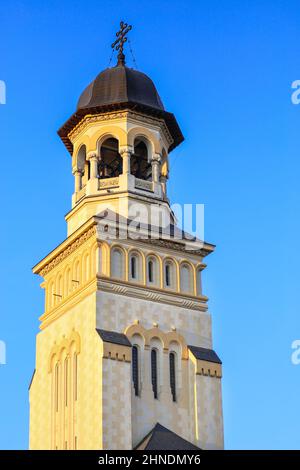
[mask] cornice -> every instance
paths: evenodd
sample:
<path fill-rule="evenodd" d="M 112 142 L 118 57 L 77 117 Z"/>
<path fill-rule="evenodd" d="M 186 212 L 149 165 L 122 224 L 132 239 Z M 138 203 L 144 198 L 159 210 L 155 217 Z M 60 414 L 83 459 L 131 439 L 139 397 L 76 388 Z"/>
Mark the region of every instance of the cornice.
<path fill-rule="evenodd" d="M 97 291 L 97 287 L 95 278 L 94 278 L 79 289 L 73 292 L 60 303 L 56 306 L 50 310 L 43 313 L 39 318 L 41 322 L 40 327 L 41 330 L 45 329 L 47 326 L 67 312 L 76 305 L 89 295 Z"/>
<path fill-rule="evenodd" d="M 214 246 L 204 242 L 203 247 L 198 249 L 192 250 L 186 248 L 184 243 L 181 243 L 174 240 L 158 239 L 139 239 L 139 241 L 145 244 L 148 244 L 177 251 L 182 252 L 186 254 L 197 255 L 204 257 L 214 251 Z M 190 244 L 191 242 L 186 241 Z"/>
<path fill-rule="evenodd" d="M 38 274 L 43 277 L 46 275 L 62 261 L 90 238 L 96 234 L 96 221 L 92 220 L 93 226 L 90 222 L 86 228 L 86 229 L 81 228 L 73 234 L 57 247 L 34 267 L 33 270 L 34 274 Z"/>
<path fill-rule="evenodd" d="M 87 125 L 106 121 L 110 121 L 118 119 L 126 119 L 137 121 L 151 125 L 151 126 L 160 127 L 163 132 L 167 142 L 169 146 L 173 143 L 173 139 L 163 119 L 145 116 L 145 115 L 128 110 L 124 110 L 126 111 L 103 113 L 95 115 L 90 114 L 83 117 L 83 118 L 68 135 L 71 142 L 74 142 L 80 133 L 84 130 Z"/>
<path fill-rule="evenodd" d="M 134 284 L 121 280 L 115 281 L 108 277 L 97 275 L 97 287 L 99 291 L 110 292 L 120 295 L 124 295 L 127 297 L 132 297 L 141 299 L 180 307 L 205 312 L 207 311 L 207 307 L 206 303 L 208 299 L 206 296 L 197 297 L 175 292 L 167 292 L 163 289 L 151 287 L 151 291 L 148 286 Z"/>

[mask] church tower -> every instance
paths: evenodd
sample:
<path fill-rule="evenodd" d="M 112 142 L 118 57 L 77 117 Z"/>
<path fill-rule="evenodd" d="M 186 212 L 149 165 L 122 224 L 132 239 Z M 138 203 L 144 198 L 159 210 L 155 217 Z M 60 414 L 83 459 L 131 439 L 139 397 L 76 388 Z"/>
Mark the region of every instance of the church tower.
<path fill-rule="evenodd" d="M 223 428 L 221 387 L 222 365 L 212 346 L 211 319 L 201 285 L 202 270 L 206 267 L 203 259 L 214 250 L 214 245 L 190 237 L 177 227 L 167 194 L 170 152 L 184 140 L 174 114 L 166 111 L 151 78 L 140 72 L 126 66 L 123 48 L 130 26 L 123 23 L 113 46 L 119 51 L 117 65 L 103 70 L 81 94 L 76 111 L 61 128 L 58 133 L 71 156 L 74 189 L 71 211 L 66 215 L 67 238 L 34 267 L 33 272 L 44 278 L 41 286 L 45 291 L 45 307 L 36 341 L 36 365 L 30 387 L 30 449 L 36 449 L 223 449 Z"/>

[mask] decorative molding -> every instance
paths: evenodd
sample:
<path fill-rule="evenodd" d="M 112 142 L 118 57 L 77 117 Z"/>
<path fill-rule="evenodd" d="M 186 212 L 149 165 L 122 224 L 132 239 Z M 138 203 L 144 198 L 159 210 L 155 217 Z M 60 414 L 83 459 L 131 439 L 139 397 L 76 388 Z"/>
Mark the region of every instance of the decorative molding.
<path fill-rule="evenodd" d="M 101 189 L 111 187 L 118 187 L 119 185 L 119 177 L 113 177 L 115 178 L 99 179 L 99 189 Z"/>
<path fill-rule="evenodd" d="M 151 287 L 151 291 L 149 290 L 149 286 L 137 286 L 123 280 L 115 280 L 97 275 L 97 287 L 99 291 L 110 292 L 128 297 L 138 298 L 144 300 L 167 304 L 198 311 L 207 312 L 207 307 L 206 303 L 207 299 L 206 297 L 194 298 L 190 297 L 186 298 L 181 294 L 174 292 L 175 293 L 166 292 L 162 289 L 155 288 Z"/>
<path fill-rule="evenodd" d="M 138 239 L 138 241 L 160 247 L 178 251 L 191 254 L 194 255 L 199 255 L 203 257 L 207 256 L 211 251 L 204 248 L 205 247 L 194 250 L 187 250 L 185 244 L 186 243 L 181 243 L 176 241 L 151 238 L 146 239 L 140 238 L 142 239 Z M 194 243 L 187 240 L 186 242 L 189 243 Z"/>
<path fill-rule="evenodd" d="M 61 359 L 63 353 L 65 350 L 66 355 L 69 356 L 71 352 L 71 348 L 74 343 L 75 347 L 75 353 L 78 355 L 81 349 L 81 339 L 79 333 L 73 330 L 69 337 L 63 337 L 62 341 L 58 344 L 54 344 L 51 350 L 48 363 L 48 372 L 50 373 L 52 370 L 52 364 L 54 359 L 58 363 Z"/>
<path fill-rule="evenodd" d="M 68 135 L 68 138 L 72 141 L 74 141 L 84 128 L 89 124 L 117 119 L 127 118 L 130 119 L 130 118 L 148 124 L 156 126 L 159 125 L 162 129 L 165 135 L 167 141 L 170 146 L 173 142 L 173 139 L 163 119 L 147 117 L 141 114 L 133 112 L 128 110 L 129 111 L 115 112 L 105 113 L 94 115 L 86 115 L 75 127 Z"/>
<path fill-rule="evenodd" d="M 136 178 L 135 179 L 135 188 L 143 189 L 149 191 L 153 192 L 153 185 L 152 181 L 148 181 Z"/>
<path fill-rule="evenodd" d="M 168 353 L 170 349 L 170 345 L 172 341 L 177 342 L 181 347 L 181 359 L 188 359 L 189 354 L 187 345 L 185 341 L 184 337 L 175 331 L 172 331 L 165 333 L 160 329 L 159 329 L 157 323 L 153 328 L 145 329 L 142 325 L 138 324 L 132 324 L 125 329 L 124 333 L 131 342 L 132 338 L 135 334 L 139 334 L 144 340 L 144 344 L 146 348 L 150 348 L 151 339 L 154 337 L 158 337 L 162 341 L 163 347 L 164 352 Z"/>
<path fill-rule="evenodd" d="M 60 253 L 50 262 L 46 264 L 44 268 L 37 272 L 39 274 L 43 277 L 48 274 L 51 270 L 59 264 L 67 257 L 76 250 L 91 237 L 96 234 L 96 227 L 94 226 L 90 228 L 71 243 Z"/>

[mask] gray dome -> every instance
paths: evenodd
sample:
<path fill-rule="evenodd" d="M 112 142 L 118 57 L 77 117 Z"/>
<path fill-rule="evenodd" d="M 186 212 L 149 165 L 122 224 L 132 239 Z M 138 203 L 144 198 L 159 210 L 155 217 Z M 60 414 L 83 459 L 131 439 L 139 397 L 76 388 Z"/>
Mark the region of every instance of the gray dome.
<path fill-rule="evenodd" d="M 93 82 L 91 82 L 81 95 L 78 102 L 77 109 L 91 108 L 122 103 L 135 103 L 163 111 L 164 107 L 153 82 L 147 75 L 131 68 L 126 67 L 122 63 L 112 68 L 107 68 L 98 75 Z"/>

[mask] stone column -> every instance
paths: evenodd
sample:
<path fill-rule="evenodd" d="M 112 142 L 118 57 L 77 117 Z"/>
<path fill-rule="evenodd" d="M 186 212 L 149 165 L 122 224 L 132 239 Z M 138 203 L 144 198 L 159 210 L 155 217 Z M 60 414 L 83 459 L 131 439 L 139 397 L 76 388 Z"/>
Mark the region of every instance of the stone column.
<path fill-rule="evenodd" d="M 166 196 L 166 184 L 167 180 L 166 176 L 162 176 L 161 174 L 160 179 L 160 181 L 161 183 L 164 196 Z"/>
<path fill-rule="evenodd" d="M 130 147 L 124 147 L 120 149 L 120 155 L 122 156 L 123 164 L 123 174 L 127 175 L 130 174 L 130 160 L 132 151 Z"/>
<path fill-rule="evenodd" d="M 90 161 L 90 175 L 91 179 L 99 178 L 98 177 L 98 164 L 99 158 L 96 152 L 91 152 L 90 154 L 89 152 L 88 158 Z"/>
<path fill-rule="evenodd" d="M 82 186 L 82 177 L 83 171 L 79 169 L 74 169 L 73 174 L 75 178 L 75 192 L 79 192 L 81 190 Z"/>
<path fill-rule="evenodd" d="M 161 158 L 160 154 L 156 153 L 152 156 L 152 162 L 151 160 L 152 168 L 152 179 L 154 183 L 159 183 L 160 179 L 160 170 Z"/>

